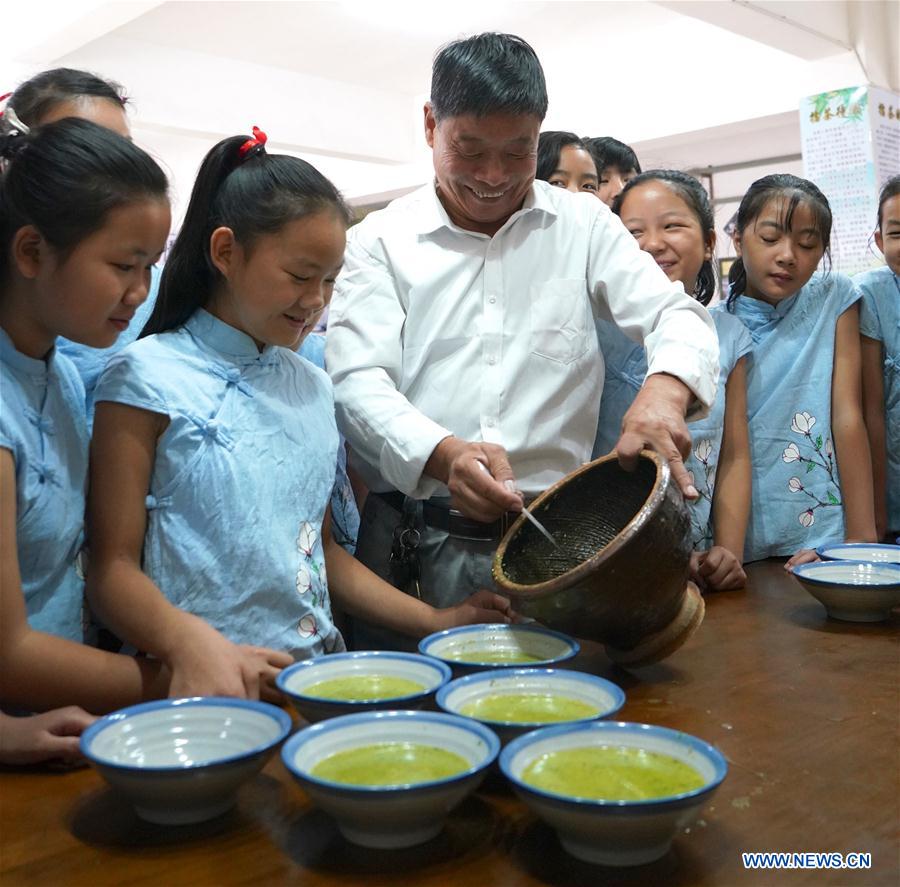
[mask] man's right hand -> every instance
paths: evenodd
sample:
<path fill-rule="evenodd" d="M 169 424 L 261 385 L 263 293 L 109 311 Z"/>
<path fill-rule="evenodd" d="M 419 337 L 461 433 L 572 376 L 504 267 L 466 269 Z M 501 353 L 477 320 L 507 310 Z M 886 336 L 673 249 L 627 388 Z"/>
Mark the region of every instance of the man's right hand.
<path fill-rule="evenodd" d="M 515 478 L 505 449 L 498 445 L 479 442 L 474 443 L 448 436 L 437 445 L 425 466 L 425 473 L 445 483 L 450 490 L 452 506 L 471 519 L 487 522 L 492 522 L 508 511 L 519 511 L 524 503 L 520 493 L 515 492 Z"/>

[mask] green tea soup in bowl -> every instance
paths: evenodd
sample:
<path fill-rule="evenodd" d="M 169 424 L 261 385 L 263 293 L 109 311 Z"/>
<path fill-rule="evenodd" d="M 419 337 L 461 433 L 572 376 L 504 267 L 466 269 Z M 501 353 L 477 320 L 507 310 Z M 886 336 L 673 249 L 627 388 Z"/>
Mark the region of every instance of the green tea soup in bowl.
<path fill-rule="evenodd" d="M 436 690 L 451 678 L 451 669 L 435 659 L 416 654 L 388 651 L 360 651 L 348 653 L 329 654 L 294 664 L 281 672 L 276 679 L 277 686 L 288 697 L 298 713 L 311 723 L 328 718 L 359 711 L 390 708 L 418 708 L 429 702 Z"/>
<path fill-rule="evenodd" d="M 376 848 L 402 848 L 422 843 L 438 835 L 449 812 L 479 785 L 500 749 L 499 740 L 490 729 L 472 720 L 440 712 L 408 711 L 374 711 L 339 717 L 310 726 L 294 735 L 283 748 L 282 757 L 284 764 L 311 799 L 333 817 L 345 838 L 353 843 Z"/>
<path fill-rule="evenodd" d="M 439 690 L 436 699 L 438 706 L 448 712 L 470 717 L 485 724 L 495 731 L 504 744 L 525 732 L 550 724 L 593 720 L 608 716 L 619 710 L 625 701 L 625 694 L 617 685 L 593 675 L 562 669 L 525 669 L 482 671 L 451 681 Z"/>
<path fill-rule="evenodd" d="M 596 721 L 586 723 L 547 727 L 532 731 L 510 742 L 500 756 L 500 768 L 523 801 L 556 831 L 565 850 L 584 861 L 611 866 L 630 866 L 653 862 L 667 853 L 675 836 L 724 779 L 728 769 L 724 758 L 717 749 L 697 738 L 675 730 L 643 724 Z"/>
<path fill-rule="evenodd" d="M 574 657 L 581 650 L 578 642 L 569 636 L 534 625 L 517 625 L 486 624 L 464 626 L 435 633 L 419 642 L 419 653 L 439 659 L 451 666 L 456 674 L 468 674 L 478 670 L 556 664 Z"/>
<path fill-rule="evenodd" d="M 698 770 L 668 755 L 643 749 L 621 746 L 591 746 L 548 752 L 531 763 L 522 773 L 522 781 L 533 788 L 564 795 L 572 795 L 591 800 L 645 801 L 698 790 L 704 781 Z"/>
<path fill-rule="evenodd" d="M 357 786 L 386 786 L 421 783 L 446 779 L 464 772 L 469 766 L 467 759 L 454 752 L 433 745 L 402 741 L 381 742 L 337 752 L 325 758 L 312 768 L 311 775 L 327 781 Z"/>

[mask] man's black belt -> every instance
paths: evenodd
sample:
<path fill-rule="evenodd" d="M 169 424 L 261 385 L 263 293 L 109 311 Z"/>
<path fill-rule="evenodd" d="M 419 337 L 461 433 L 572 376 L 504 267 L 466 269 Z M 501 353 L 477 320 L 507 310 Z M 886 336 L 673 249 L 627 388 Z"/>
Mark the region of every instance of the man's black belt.
<path fill-rule="evenodd" d="M 507 512 L 497 520 L 490 523 L 481 522 L 467 517 L 457 510 L 450 507 L 448 501 L 422 500 L 422 519 L 427 526 L 446 532 L 453 537 L 477 541 L 499 541 L 519 515 L 517 512 Z M 373 493 L 395 510 L 402 513 L 407 496 L 397 491 Z"/>

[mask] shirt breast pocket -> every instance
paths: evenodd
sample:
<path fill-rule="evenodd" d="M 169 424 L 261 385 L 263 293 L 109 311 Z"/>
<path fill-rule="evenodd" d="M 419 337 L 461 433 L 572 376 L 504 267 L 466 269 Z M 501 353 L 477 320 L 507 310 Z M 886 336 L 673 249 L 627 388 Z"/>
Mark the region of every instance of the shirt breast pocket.
<path fill-rule="evenodd" d="M 588 297 L 585 279 L 558 279 L 533 284 L 530 289 L 530 315 L 531 349 L 535 355 L 563 364 L 571 363 L 581 357 L 587 350 L 594 336 L 594 327 L 590 318 Z"/>

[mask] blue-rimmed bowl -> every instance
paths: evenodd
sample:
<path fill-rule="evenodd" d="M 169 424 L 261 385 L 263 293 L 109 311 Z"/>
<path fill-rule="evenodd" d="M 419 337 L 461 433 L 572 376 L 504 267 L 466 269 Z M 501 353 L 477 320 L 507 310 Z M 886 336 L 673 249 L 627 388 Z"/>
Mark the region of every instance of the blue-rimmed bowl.
<path fill-rule="evenodd" d="M 85 730 L 80 739 L 81 752 L 113 787 L 127 797 L 140 817 L 155 823 L 177 825 L 204 821 L 225 812 L 235 803 L 237 786 L 257 773 L 291 730 L 291 716 L 275 706 L 261 702 L 215 697 L 196 697 L 149 702 L 126 708 L 101 718 Z"/>
<path fill-rule="evenodd" d="M 671 729 L 636 723 L 595 721 L 589 723 L 547 727 L 533 731 L 512 741 L 500 755 L 500 768 L 522 800 L 540 817 L 556 830 L 565 849 L 575 857 L 592 863 L 613 866 L 630 866 L 648 863 L 665 855 L 678 831 L 721 783 L 727 772 L 726 760 L 717 749 L 696 737 Z M 693 767 L 703 779 L 703 785 L 694 791 L 641 801 L 597 800 L 548 792 L 530 786 L 522 780 L 523 771 L 536 759 L 545 754 L 561 750 L 599 746 L 630 747 L 668 755 Z"/>
<path fill-rule="evenodd" d="M 416 654 L 388 651 L 361 651 L 326 655 L 294 664 L 280 672 L 276 679 L 277 686 L 289 699 L 300 715 L 312 723 L 329 718 L 368 710 L 387 709 L 413 709 L 423 707 L 451 677 L 451 668 L 436 659 Z M 309 695 L 307 691 L 315 685 L 328 680 L 353 677 L 364 678 L 403 678 L 422 685 L 421 691 L 400 695 L 388 693 L 375 698 L 337 699 Z"/>
<path fill-rule="evenodd" d="M 438 706 L 449 713 L 470 717 L 490 727 L 498 736 L 504 745 L 518 736 L 553 722 L 587 722 L 608 716 L 618 711 L 625 702 L 625 693 L 616 684 L 594 675 L 563 669 L 520 668 L 482 671 L 453 680 L 439 690 L 436 697 Z M 544 715 L 538 719 L 534 717 L 515 716 L 500 721 L 476 714 L 467 714 L 462 710 L 471 705 L 476 705 L 496 696 L 523 696 L 538 697 L 538 702 L 549 697 L 573 700 L 595 708 L 594 714 L 566 717 Z"/>
<path fill-rule="evenodd" d="M 827 544 L 817 547 L 816 552 L 822 560 L 845 560 L 875 563 L 885 563 L 900 564 L 900 544 L 896 545 L 881 543 L 843 543 L 839 544 Z"/>
<path fill-rule="evenodd" d="M 570 636 L 535 625 L 478 624 L 459 627 L 438 632 L 426 637 L 418 643 L 419 652 L 447 663 L 457 675 L 469 674 L 475 670 L 548 666 L 558 664 L 576 656 L 580 650 L 580 644 Z"/>
<path fill-rule="evenodd" d="M 410 711 L 375 711 L 343 716 L 319 723 L 299 731 L 282 748 L 282 758 L 286 767 L 310 797 L 335 819 L 341 832 L 350 842 L 374 848 L 397 848 L 413 846 L 431 839 L 439 833 L 448 813 L 478 786 L 499 752 L 500 744 L 496 734 L 476 721 L 440 712 Z M 386 786 L 353 785 L 326 780 L 313 775 L 311 771 L 324 759 L 336 753 L 379 743 L 410 743 L 435 747 L 461 755 L 469 766 L 457 775 L 434 781 L 407 782 Z"/>
<path fill-rule="evenodd" d="M 900 605 L 900 564 L 842 560 L 830 560 L 799 565 L 793 568 L 793 575 L 810 594 L 822 603 L 830 617 L 839 620 L 857 622 L 874 622 L 888 620 L 892 609 Z"/>

